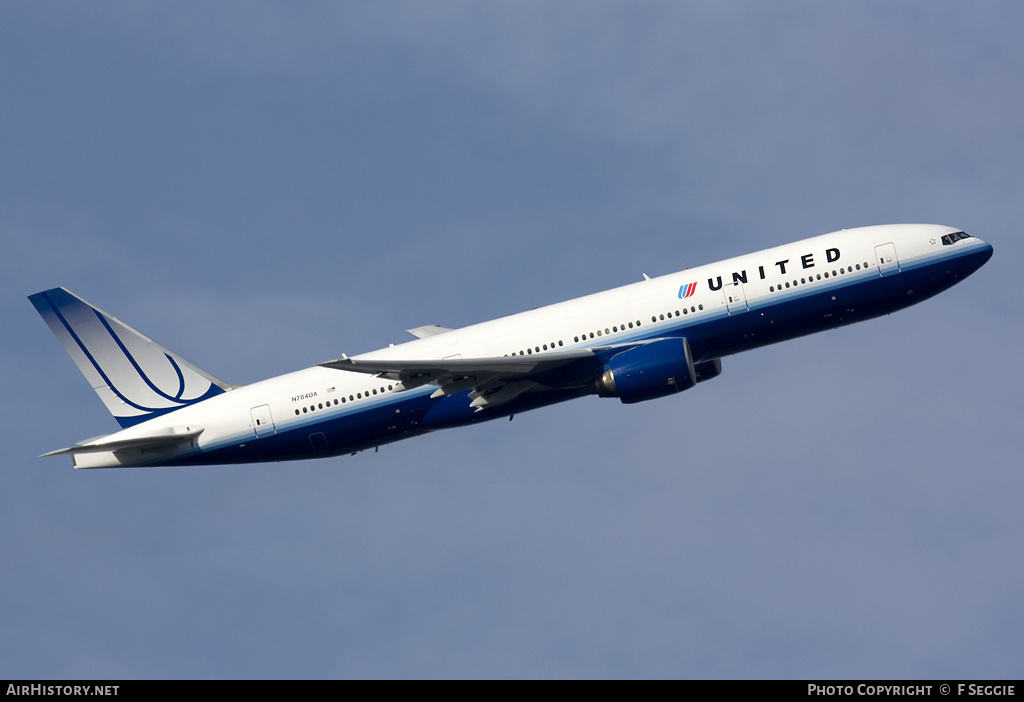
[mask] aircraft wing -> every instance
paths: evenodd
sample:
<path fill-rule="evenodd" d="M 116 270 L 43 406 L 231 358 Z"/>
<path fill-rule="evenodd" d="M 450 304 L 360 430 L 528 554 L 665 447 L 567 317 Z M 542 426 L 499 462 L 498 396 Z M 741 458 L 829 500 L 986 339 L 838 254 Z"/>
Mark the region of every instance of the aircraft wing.
<path fill-rule="evenodd" d="M 569 387 L 582 384 L 593 378 L 602 364 L 598 348 L 515 356 L 418 360 L 380 360 L 346 357 L 318 365 L 325 367 L 362 373 L 398 381 L 395 391 L 402 391 L 428 384 L 439 386 L 433 397 L 448 395 L 471 389 L 472 406 L 479 410 L 507 402 L 534 388 Z"/>

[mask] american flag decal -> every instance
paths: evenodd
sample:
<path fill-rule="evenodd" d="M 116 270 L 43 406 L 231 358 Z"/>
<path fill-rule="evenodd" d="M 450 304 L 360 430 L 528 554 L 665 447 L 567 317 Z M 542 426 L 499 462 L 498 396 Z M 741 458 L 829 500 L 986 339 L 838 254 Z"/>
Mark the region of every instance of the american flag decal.
<path fill-rule="evenodd" d="M 681 299 L 687 298 L 693 295 L 696 289 L 697 282 L 693 282 L 682 286 L 680 286 L 678 297 Z"/>

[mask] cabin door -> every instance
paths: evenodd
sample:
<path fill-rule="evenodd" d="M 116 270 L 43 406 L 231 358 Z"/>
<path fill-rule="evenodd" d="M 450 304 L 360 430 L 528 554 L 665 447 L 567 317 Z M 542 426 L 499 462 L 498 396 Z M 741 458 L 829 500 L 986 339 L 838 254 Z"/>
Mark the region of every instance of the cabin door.
<path fill-rule="evenodd" d="M 261 438 L 274 435 L 276 430 L 272 417 L 269 405 L 262 405 L 251 409 L 252 424 L 257 438 Z"/>
<path fill-rule="evenodd" d="M 748 311 L 748 307 L 743 284 L 737 280 L 732 283 L 724 286 L 724 293 L 727 310 L 730 316 L 740 314 Z"/>
<path fill-rule="evenodd" d="M 875 247 L 876 261 L 878 266 L 880 278 L 895 274 L 900 272 L 900 267 L 894 243 L 886 243 Z"/>

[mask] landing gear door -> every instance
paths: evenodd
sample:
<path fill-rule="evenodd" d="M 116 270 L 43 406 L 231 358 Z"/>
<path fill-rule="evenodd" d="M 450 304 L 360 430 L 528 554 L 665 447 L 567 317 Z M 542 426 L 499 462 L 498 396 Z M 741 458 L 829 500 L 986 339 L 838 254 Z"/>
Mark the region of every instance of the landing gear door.
<path fill-rule="evenodd" d="M 257 438 L 261 438 L 274 435 L 277 431 L 273 421 L 269 405 L 262 405 L 251 409 L 252 424 Z"/>
<path fill-rule="evenodd" d="M 880 277 L 884 277 L 895 274 L 900 272 L 900 267 L 894 243 L 886 243 L 875 247 L 876 260 L 878 267 Z"/>

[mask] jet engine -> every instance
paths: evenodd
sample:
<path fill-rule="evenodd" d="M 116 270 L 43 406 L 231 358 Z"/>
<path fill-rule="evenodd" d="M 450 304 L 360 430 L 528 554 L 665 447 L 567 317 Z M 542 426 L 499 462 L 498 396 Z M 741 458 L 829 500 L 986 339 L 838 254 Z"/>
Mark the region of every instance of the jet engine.
<path fill-rule="evenodd" d="M 652 341 L 617 354 L 609 360 L 602 375 L 594 381 L 594 388 L 598 395 L 604 397 L 618 397 L 625 405 L 674 394 L 690 388 L 698 382 L 717 376 L 721 371 L 721 361 L 716 359 L 695 364 L 686 338 L 672 337 Z"/>

